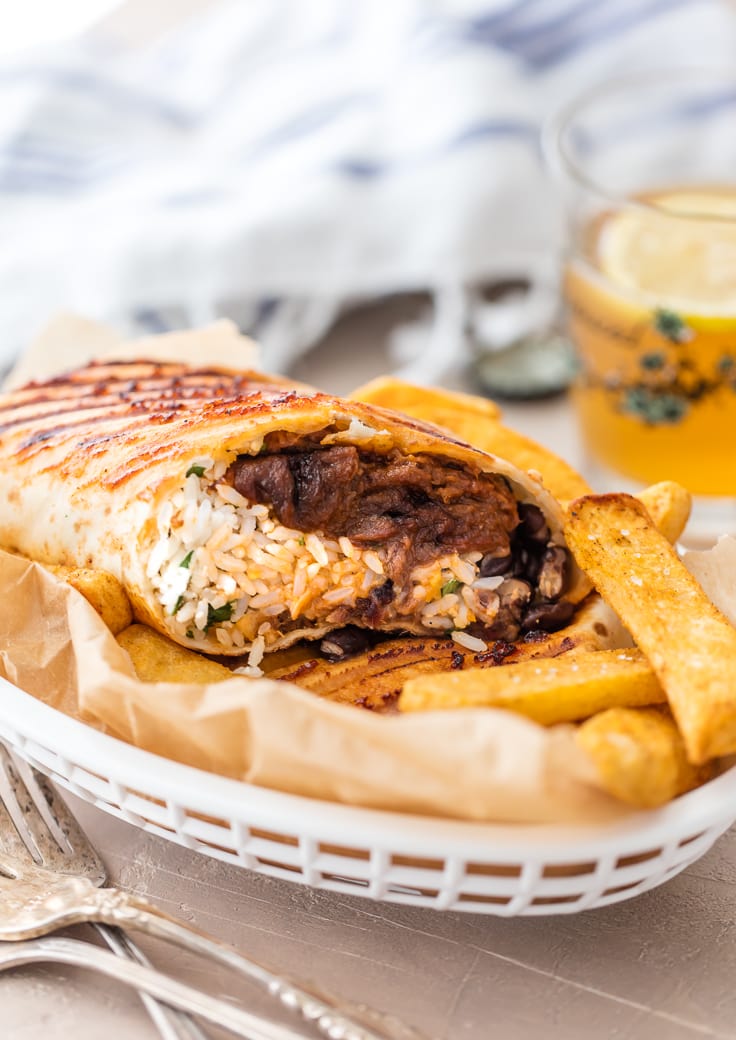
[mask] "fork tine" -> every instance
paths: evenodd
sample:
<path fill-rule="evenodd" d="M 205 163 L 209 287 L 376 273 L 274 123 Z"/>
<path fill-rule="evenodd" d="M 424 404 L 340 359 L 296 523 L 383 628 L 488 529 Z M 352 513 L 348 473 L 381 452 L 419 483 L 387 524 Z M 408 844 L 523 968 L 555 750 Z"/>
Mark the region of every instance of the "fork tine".
<path fill-rule="evenodd" d="M 61 854 L 56 861 L 56 869 L 68 873 L 71 865 L 68 858 L 70 852 L 76 861 L 72 870 L 77 873 L 83 872 L 98 887 L 105 884 L 107 880 L 107 871 L 100 856 L 92 845 L 76 818 L 49 780 L 23 760 L 15 756 L 16 762 L 22 766 L 28 777 L 28 787 L 35 804 L 44 815 L 52 818 L 62 837 L 64 844 L 60 846 Z"/>
<path fill-rule="evenodd" d="M 23 877 L 23 861 L 0 850 L 0 881 L 7 879 L 14 880 Z"/>
<path fill-rule="evenodd" d="M 28 812 L 22 806 L 27 805 L 29 796 L 27 791 L 22 791 L 19 798 L 18 785 L 18 779 L 13 767 L 13 762 L 6 748 L 0 744 L 0 796 L 7 815 L 11 820 L 17 834 L 35 862 L 40 865 L 45 861 L 38 839 L 39 828 L 33 825 L 33 817 L 29 818 Z"/>
<path fill-rule="evenodd" d="M 50 782 L 23 759 L 0 744 L 0 799 L 4 801 L 21 839 L 25 843 L 35 862 L 61 873 L 85 873 L 96 885 L 104 884 L 107 875 L 104 865 L 71 812 Z"/>
<path fill-rule="evenodd" d="M 24 784 L 27 792 L 60 849 L 66 852 L 73 852 L 73 847 L 61 824 L 58 813 L 53 805 L 52 797 L 54 793 L 47 780 L 36 773 L 25 760 L 8 751 L 9 756 L 12 762 L 19 784 Z"/>
<path fill-rule="evenodd" d="M 55 875 L 84 877 L 98 887 L 107 881 L 104 865 L 69 808 L 49 780 L 13 751 L 0 742 L 0 903 L 17 892 L 18 880 L 22 873 L 26 880 L 38 870 L 52 872 L 49 881 Z M 190 1017 L 165 1006 L 142 991 L 140 996 L 163 1040 L 205 1040 L 205 1035 Z M 118 955 L 146 965 L 146 958 L 126 935 L 104 925 L 94 925 L 99 934 Z"/>
<path fill-rule="evenodd" d="M 0 798 L 0 851 L 7 853 L 22 860 L 32 855 L 31 851 L 21 838 L 1 796 Z"/>

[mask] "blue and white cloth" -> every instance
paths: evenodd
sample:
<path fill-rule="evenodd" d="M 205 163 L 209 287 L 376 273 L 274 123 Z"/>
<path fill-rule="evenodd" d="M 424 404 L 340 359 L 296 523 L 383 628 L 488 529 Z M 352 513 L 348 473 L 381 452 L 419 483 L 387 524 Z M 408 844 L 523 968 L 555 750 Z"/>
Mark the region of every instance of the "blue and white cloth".
<path fill-rule="evenodd" d="M 198 324 L 226 314 L 265 343 L 267 367 L 282 370 L 326 329 L 347 302 L 408 290 L 427 289 L 438 301 L 434 341 L 446 354 L 460 348 L 464 286 L 517 268 L 527 255 L 554 245 L 559 217 L 538 150 L 539 123 L 563 102 L 603 77 L 631 70 L 699 61 L 733 66 L 736 55 L 736 7 L 723 0 L 217 0 L 141 43 L 98 28 L 71 44 L 5 61 L 0 72 L 0 362 L 6 362 L 55 312 L 66 309 L 115 323 L 127 332 Z"/>

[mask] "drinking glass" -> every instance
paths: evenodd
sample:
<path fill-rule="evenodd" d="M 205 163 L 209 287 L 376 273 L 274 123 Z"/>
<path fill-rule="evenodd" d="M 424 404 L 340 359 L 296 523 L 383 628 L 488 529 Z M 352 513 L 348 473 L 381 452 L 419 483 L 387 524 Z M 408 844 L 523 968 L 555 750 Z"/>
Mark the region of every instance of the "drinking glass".
<path fill-rule="evenodd" d="M 668 478 L 684 485 L 695 495 L 691 531 L 694 538 L 708 541 L 720 533 L 736 532 L 736 71 L 689 69 L 634 75 L 600 85 L 569 105 L 547 128 L 545 149 L 564 189 L 569 231 L 562 286 L 568 330 L 577 348 L 580 365 L 573 400 L 588 458 L 590 479 L 597 487 L 630 490 Z"/>

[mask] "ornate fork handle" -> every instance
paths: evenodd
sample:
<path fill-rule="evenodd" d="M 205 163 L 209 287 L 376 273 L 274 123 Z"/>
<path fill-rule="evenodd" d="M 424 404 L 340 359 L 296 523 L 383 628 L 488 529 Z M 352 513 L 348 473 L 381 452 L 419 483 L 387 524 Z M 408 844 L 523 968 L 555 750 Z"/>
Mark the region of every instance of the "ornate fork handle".
<path fill-rule="evenodd" d="M 24 942 L 0 944 L 0 970 L 25 964 L 51 961 L 92 969 L 133 986 L 173 1007 L 195 1014 L 248 1040 L 306 1040 L 303 1034 L 264 1019 L 177 981 L 153 969 L 129 960 L 124 960 L 91 944 L 77 940 L 53 937 L 36 939 Z"/>
<path fill-rule="evenodd" d="M 260 984 L 286 1007 L 298 1013 L 330 1040 L 423 1040 L 419 1033 L 388 1017 L 372 1012 L 373 1020 L 380 1019 L 381 1033 L 375 1032 L 351 1017 L 332 1000 L 278 975 L 259 963 L 247 958 L 229 946 L 170 916 L 145 900 L 113 888 L 97 889 L 90 884 L 85 894 L 84 906 L 79 909 L 88 918 L 127 929 L 137 929 L 219 962 Z"/>

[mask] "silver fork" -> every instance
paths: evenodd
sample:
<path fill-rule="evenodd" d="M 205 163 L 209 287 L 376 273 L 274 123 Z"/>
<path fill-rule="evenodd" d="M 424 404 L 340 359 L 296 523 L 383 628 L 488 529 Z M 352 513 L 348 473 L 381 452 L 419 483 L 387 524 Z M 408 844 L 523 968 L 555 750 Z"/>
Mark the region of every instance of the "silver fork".
<path fill-rule="evenodd" d="M 225 944 L 172 917 L 144 899 L 104 885 L 106 880 L 104 867 L 68 807 L 44 777 L 0 744 L 0 772 L 8 781 L 0 795 L 26 850 L 37 850 L 33 858 L 0 852 L 0 940 L 18 940 L 36 937 L 72 924 L 97 922 L 120 929 L 137 929 L 219 962 L 258 983 L 285 1006 L 316 1027 L 328 1040 L 423 1040 L 421 1034 L 393 1018 L 362 1005 L 339 1005 L 333 998 L 286 979 Z"/>
<path fill-rule="evenodd" d="M 246 1040 L 308 1040 L 305 1034 L 263 1019 L 244 1010 L 173 979 L 166 975 L 134 961 L 118 957 L 90 943 L 70 938 L 46 937 L 15 943 L 0 943 L 0 970 L 40 962 L 52 962 L 76 966 L 97 971 L 109 977 L 125 983 L 172 1006 L 198 1015 Z"/>
<path fill-rule="evenodd" d="M 78 825 L 47 780 L 21 759 L 16 759 L 0 742 L 0 850 L 22 859 L 29 853 L 35 863 L 61 873 L 74 872 L 84 873 L 95 885 L 105 884 L 105 869 L 96 852 L 82 834 Z M 143 990 L 138 994 L 163 1040 L 206 1040 L 205 1035 L 191 1016 L 160 1002 Z M 119 957 L 150 967 L 150 962 L 136 944 L 119 929 L 95 923 L 94 928 L 112 951 Z"/>

